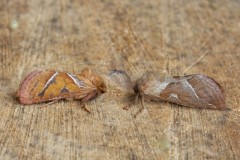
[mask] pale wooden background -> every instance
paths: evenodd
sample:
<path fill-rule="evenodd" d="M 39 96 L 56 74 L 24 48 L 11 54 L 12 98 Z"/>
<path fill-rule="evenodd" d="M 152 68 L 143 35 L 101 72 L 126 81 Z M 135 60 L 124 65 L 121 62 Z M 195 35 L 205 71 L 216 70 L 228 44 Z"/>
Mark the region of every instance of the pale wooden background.
<path fill-rule="evenodd" d="M 134 0 L 101 0 L 74 0 L 70 1 L 40 0 L 25 1 L 13 0 L 0 0 L 0 101 L 0 159 L 127 159 L 153 159 L 240 159 L 240 121 L 239 110 L 240 101 L 239 96 L 240 82 L 240 1 L 236 0 L 181 0 Z M 232 111 L 222 111 L 202 110 L 185 108 L 162 102 L 146 102 L 147 109 L 134 120 L 133 115 L 141 106 L 136 104 L 127 111 L 121 109 L 126 105 L 133 104 L 133 92 L 114 85 L 114 81 L 108 76 L 110 70 L 116 68 L 125 69 L 133 81 L 147 71 L 168 75 L 182 75 L 184 71 L 202 56 L 201 60 L 190 68 L 186 73 L 203 73 L 215 78 L 225 89 L 227 97 L 227 105 Z M 39 105 L 24 106 L 19 104 L 14 97 L 14 93 L 22 79 L 33 70 L 39 68 L 73 72 L 80 72 L 82 68 L 87 66 L 103 76 L 108 86 L 108 92 L 102 96 L 88 103 L 88 107 L 93 113 L 89 115 L 79 107 L 80 103 L 76 101 L 61 101 L 51 105 L 44 109 Z"/>

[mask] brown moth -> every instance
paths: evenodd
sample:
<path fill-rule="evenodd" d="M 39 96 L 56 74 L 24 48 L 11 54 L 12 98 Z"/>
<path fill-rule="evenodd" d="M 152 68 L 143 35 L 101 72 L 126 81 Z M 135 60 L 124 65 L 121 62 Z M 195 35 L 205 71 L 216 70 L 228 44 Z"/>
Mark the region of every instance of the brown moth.
<path fill-rule="evenodd" d="M 169 102 L 184 106 L 196 108 L 210 109 L 214 109 L 221 110 L 225 109 L 225 97 L 223 88 L 212 78 L 205 75 L 199 74 L 195 74 L 183 76 L 176 76 L 163 78 L 162 76 L 158 78 L 151 74 L 145 74 L 135 82 L 134 91 L 141 98 L 143 104 L 143 99 L 160 100 Z M 142 105 L 143 109 L 145 107 Z"/>

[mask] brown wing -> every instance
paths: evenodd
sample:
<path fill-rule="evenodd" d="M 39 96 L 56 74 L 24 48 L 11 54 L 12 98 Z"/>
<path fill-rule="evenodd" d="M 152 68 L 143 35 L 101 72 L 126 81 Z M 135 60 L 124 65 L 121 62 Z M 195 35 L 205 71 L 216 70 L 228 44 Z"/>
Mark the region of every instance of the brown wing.
<path fill-rule="evenodd" d="M 164 100 L 186 106 L 193 107 L 206 108 L 217 109 L 221 109 L 225 108 L 225 99 L 224 92 L 222 88 L 216 81 L 209 77 L 205 75 L 197 74 L 193 74 L 195 75 L 191 75 L 180 77 L 182 78 L 177 78 L 177 81 L 169 83 L 166 87 L 160 94 L 160 98 Z"/>

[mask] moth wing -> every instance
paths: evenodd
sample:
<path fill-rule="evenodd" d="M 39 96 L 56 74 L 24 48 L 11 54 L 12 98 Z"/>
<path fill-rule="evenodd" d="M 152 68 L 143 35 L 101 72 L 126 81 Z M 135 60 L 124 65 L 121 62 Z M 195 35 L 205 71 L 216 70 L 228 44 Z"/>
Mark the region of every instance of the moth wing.
<path fill-rule="evenodd" d="M 195 91 L 196 94 L 198 98 L 197 98 L 200 102 L 201 103 L 206 103 L 206 104 L 209 108 L 213 108 L 220 109 L 225 108 L 225 94 L 223 88 L 213 79 L 212 78 L 205 75 L 200 74 L 197 74 L 190 76 L 189 80 L 186 76 L 188 82 L 189 82 Z"/>
<path fill-rule="evenodd" d="M 91 79 L 92 77 L 92 72 L 90 68 L 87 67 L 85 68 L 81 71 L 80 75 L 88 79 Z"/>
<path fill-rule="evenodd" d="M 198 102 L 196 98 L 194 96 L 191 91 L 189 93 L 189 89 L 181 85 L 184 85 L 180 82 L 170 82 L 166 87 L 159 95 L 159 96 L 162 100 L 167 101 L 178 104 L 186 106 L 196 106 L 196 101 Z"/>
<path fill-rule="evenodd" d="M 72 74 L 61 72 L 50 71 L 44 70 L 46 71 L 35 71 L 30 74 L 25 79 L 22 84 L 20 88 L 21 88 L 19 92 L 20 102 L 23 104 L 29 104 L 38 103 L 46 101 L 62 99 L 67 98 L 75 98 L 80 99 L 85 96 L 94 89 L 94 87 L 88 80 L 83 77 L 78 77 Z"/>
<path fill-rule="evenodd" d="M 108 75 L 109 80 L 110 84 L 111 85 L 115 86 L 124 90 L 128 90 L 128 91 L 133 89 L 133 85 L 131 80 L 127 73 L 123 70 L 111 70 L 109 74 Z"/>
<path fill-rule="evenodd" d="M 43 88 L 48 79 L 50 79 L 55 72 L 53 71 L 48 71 L 46 70 L 42 71 L 36 70 L 32 72 L 24 79 L 19 88 L 17 95 L 19 97 L 20 103 L 25 104 L 32 104 L 32 98 L 34 97 L 34 93 L 35 93 Z"/>
<path fill-rule="evenodd" d="M 182 77 L 176 81 L 174 82 L 169 83 L 164 90 L 160 93 L 160 97 L 169 101 L 175 103 L 186 106 L 204 108 L 220 109 L 225 108 L 225 98 L 223 90 L 219 84 L 216 81 L 209 77 L 204 75 L 196 74 L 195 75 L 191 75 Z"/>

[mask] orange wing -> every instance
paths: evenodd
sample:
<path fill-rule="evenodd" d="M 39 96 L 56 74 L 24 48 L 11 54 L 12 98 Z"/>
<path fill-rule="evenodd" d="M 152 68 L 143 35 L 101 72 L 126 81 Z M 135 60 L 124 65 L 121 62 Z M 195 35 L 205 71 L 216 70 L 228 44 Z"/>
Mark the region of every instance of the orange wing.
<path fill-rule="evenodd" d="M 34 71 L 27 76 L 21 85 L 18 94 L 20 101 L 21 104 L 30 104 L 43 102 L 47 101 L 63 99 L 70 98 L 77 99 L 81 99 L 88 95 L 90 93 L 97 89 L 91 82 L 91 81 L 80 74 L 76 75 L 69 73 L 45 70 L 43 71 Z"/>

